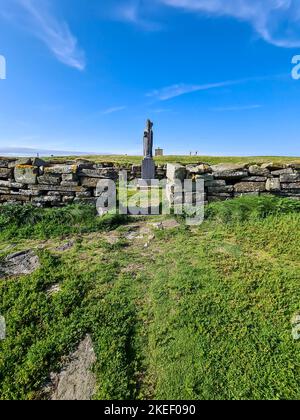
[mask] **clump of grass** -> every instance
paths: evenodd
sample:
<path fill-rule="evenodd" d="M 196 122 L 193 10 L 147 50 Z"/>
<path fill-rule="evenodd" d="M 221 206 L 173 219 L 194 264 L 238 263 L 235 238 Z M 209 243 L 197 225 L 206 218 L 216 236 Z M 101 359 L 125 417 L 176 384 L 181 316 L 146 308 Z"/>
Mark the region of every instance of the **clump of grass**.
<path fill-rule="evenodd" d="M 80 233 L 84 233 L 109 230 L 115 228 L 127 220 L 126 216 L 114 215 L 109 214 L 103 217 L 99 217 L 95 206 L 81 205 L 74 205 L 61 208 L 39 209 L 31 205 L 17 206 L 6 205 L 0 208 L 0 239 L 10 239 L 17 238 L 19 239 L 36 238 L 46 239 L 59 236 Z"/>
<path fill-rule="evenodd" d="M 266 196 L 254 197 L 249 196 L 241 197 L 236 199 L 218 203 L 213 203 L 208 206 L 206 210 L 206 217 L 208 220 L 225 223 L 243 222 L 244 221 L 261 219 L 271 215 L 279 215 L 293 213 L 300 213 L 300 201 L 272 196 L 264 195 Z"/>

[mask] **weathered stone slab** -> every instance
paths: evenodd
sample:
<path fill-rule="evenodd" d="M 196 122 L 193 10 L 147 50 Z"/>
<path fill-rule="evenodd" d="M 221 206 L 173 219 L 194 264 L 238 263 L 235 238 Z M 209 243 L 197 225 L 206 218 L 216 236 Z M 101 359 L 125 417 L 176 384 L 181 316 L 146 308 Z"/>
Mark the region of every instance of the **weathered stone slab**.
<path fill-rule="evenodd" d="M 39 204 L 43 205 L 48 204 L 57 205 L 60 201 L 60 197 L 56 196 L 42 196 L 38 197 L 34 197 L 32 200 L 32 203 L 35 204 Z"/>
<path fill-rule="evenodd" d="M 185 180 L 187 174 L 186 169 L 185 167 L 179 164 L 168 164 L 167 167 L 167 177 L 171 182 L 175 182 L 177 180 L 184 181 L 184 178 Z"/>
<path fill-rule="evenodd" d="M 9 168 L 11 164 L 15 162 L 15 160 L 12 160 L 4 158 L 0 158 L 0 167 L 3 168 Z"/>
<path fill-rule="evenodd" d="M 84 192 L 76 193 L 76 197 L 79 198 L 90 198 L 92 197 L 92 193 L 89 191 Z"/>
<path fill-rule="evenodd" d="M 118 175 L 118 171 L 114 168 L 103 168 L 101 169 L 82 169 L 78 174 L 79 176 L 95 178 L 105 178 L 109 177 L 116 178 Z"/>
<path fill-rule="evenodd" d="M 222 165 L 215 165 L 211 167 L 213 172 L 213 176 L 217 179 L 224 179 L 230 181 L 239 180 L 241 179 L 249 176 L 249 174 L 247 169 L 245 169 L 245 165 L 233 164 L 226 164 Z"/>
<path fill-rule="evenodd" d="M 261 166 L 262 169 L 267 169 L 271 171 L 275 171 L 285 169 L 286 167 L 286 165 L 284 164 L 272 162 L 267 163 L 263 164 Z"/>
<path fill-rule="evenodd" d="M 19 183 L 29 184 L 29 185 L 38 183 L 37 182 L 38 168 L 33 166 L 21 165 L 17 165 L 15 168 L 14 173 L 15 181 Z"/>
<path fill-rule="evenodd" d="M 23 157 L 25 158 L 20 158 L 16 161 L 16 165 L 34 166 L 32 164 L 32 160 L 31 158 Z"/>
<path fill-rule="evenodd" d="M 11 195 L 16 196 L 14 195 L 29 196 L 27 197 L 39 196 L 40 192 L 40 191 L 30 189 L 22 190 L 23 189 L 16 191 L 11 191 Z"/>
<path fill-rule="evenodd" d="M 13 195 L 9 194 L 7 195 L 0 195 L 0 202 L 3 203 L 13 201 L 27 202 L 30 201 L 30 197 L 29 196 L 19 195 Z"/>
<path fill-rule="evenodd" d="M 249 176 L 251 177 L 247 177 L 243 179 L 243 182 L 266 182 L 268 178 L 263 176 Z"/>
<path fill-rule="evenodd" d="M 96 188 L 98 184 L 101 180 L 101 178 L 96 178 L 82 177 L 80 181 L 82 186 L 84 187 L 91 188 Z"/>
<path fill-rule="evenodd" d="M 294 172 L 292 168 L 285 168 L 287 169 L 278 170 L 270 172 L 272 173 L 272 176 L 276 176 L 287 175 L 293 174 Z"/>
<path fill-rule="evenodd" d="M 31 188 L 41 191 L 48 191 L 67 192 L 83 192 L 87 189 L 81 186 L 72 187 L 49 185 L 36 185 Z"/>
<path fill-rule="evenodd" d="M 12 176 L 12 169 L 6 168 L 0 168 L 0 178 L 5 179 L 11 178 Z"/>
<path fill-rule="evenodd" d="M 0 277 L 11 277 L 30 274 L 40 267 L 39 257 L 32 251 L 23 251 L 10 255 L 5 258 L 3 262 L 0 262 Z"/>
<path fill-rule="evenodd" d="M 287 190 L 300 190 L 300 182 L 295 182 L 293 183 L 282 183 L 281 185 L 282 189 Z"/>
<path fill-rule="evenodd" d="M 208 174 L 212 172 L 212 169 L 210 165 L 206 164 L 202 164 L 198 165 L 187 165 L 186 168 L 188 174 L 195 175 Z"/>
<path fill-rule="evenodd" d="M 199 175 L 196 175 L 192 178 L 196 181 L 197 180 L 204 180 L 204 182 L 208 182 L 207 183 L 216 181 L 213 176 L 212 174 L 201 174 L 203 175 L 197 174 Z"/>
<path fill-rule="evenodd" d="M 66 187 L 75 187 L 79 186 L 79 182 L 77 181 L 62 181 L 61 184 L 61 186 Z"/>
<path fill-rule="evenodd" d="M 76 173 L 77 171 L 77 165 L 53 165 L 53 166 L 45 168 L 44 171 L 45 174 L 69 174 Z"/>
<path fill-rule="evenodd" d="M 250 175 L 253 176 L 261 176 L 266 177 L 270 175 L 270 171 L 267 169 L 257 165 L 251 165 L 248 170 Z"/>
<path fill-rule="evenodd" d="M 210 188 L 217 187 L 224 187 L 226 186 L 226 182 L 225 180 L 221 180 L 211 179 L 213 180 L 207 179 L 209 180 L 204 180 L 205 182 L 205 186 Z"/>
<path fill-rule="evenodd" d="M 280 178 L 280 182 L 285 183 L 289 183 L 300 182 L 300 175 L 299 173 L 295 173 L 293 174 L 289 174 L 281 175 Z"/>
<path fill-rule="evenodd" d="M 76 174 L 72 173 L 73 174 L 62 174 L 62 181 L 67 182 L 73 182 L 78 181 L 78 176 Z"/>
<path fill-rule="evenodd" d="M 278 178 L 269 178 L 266 183 L 266 190 L 269 191 L 279 191 L 281 190 L 281 186 L 280 179 Z"/>
<path fill-rule="evenodd" d="M 76 204 L 83 204 L 96 205 L 97 201 L 97 198 L 94 197 L 90 198 L 83 198 L 75 197 L 73 202 Z"/>
<path fill-rule="evenodd" d="M 251 192 L 262 192 L 266 191 L 266 183 L 264 182 L 240 182 L 234 186 L 234 191 L 238 193 Z"/>
<path fill-rule="evenodd" d="M 39 184 L 48 185 L 60 185 L 61 180 L 61 176 L 60 175 L 48 174 L 44 174 L 43 176 L 39 176 L 37 179 L 37 180 Z"/>
<path fill-rule="evenodd" d="M 10 188 L 11 186 L 11 181 L 1 180 L 0 181 L 0 188 Z"/>
<path fill-rule="evenodd" d="M 213 172 L 224 172 L 231 171 L 229 172 L 236 171 L 241 171 L 246 170 L 246 165 L 242 163 L 243 164 L 224 164 L 212 165 L 211 168 Z"/>
<path fill-rule="evenodd" d="M 233 193 L 234 189 L 234 187 L 232 186 L 208 186 L 208 188 L 207 189 L 209 194 L 211 195 L 223 193 Z"/>
<path fill-rule="evenodd" d="M 50 165 L 45 161 L 39 158 L 33 158 L 32 161 L 32 165 L 38 167 L 46 167 Z"/>
<path fill-rule="evenodd" d="M 6 187 L 0 187 L 0 194 L 10 194 L 10 188 Z"/>
<path fill-rule="evenodd" d="M 96 378 L 92 371 L 92 367 L 96 361 L 96 358 L 91 337 L 87 336 L 79 345 L 76 351 L 67 358 L 67 362 L 60 373 L 51 373 L 51 382 L 47 388 L 43 390 L 49 400 L 65 401 L 87 401 L 91 400 L 96 392 Z"/>

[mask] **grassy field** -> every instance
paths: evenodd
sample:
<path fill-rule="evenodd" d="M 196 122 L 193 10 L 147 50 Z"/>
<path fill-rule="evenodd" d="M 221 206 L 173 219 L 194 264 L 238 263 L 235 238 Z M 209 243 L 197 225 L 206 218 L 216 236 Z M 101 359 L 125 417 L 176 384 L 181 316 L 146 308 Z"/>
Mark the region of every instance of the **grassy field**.
<path fill-rule="evenodd" d="M 271 162 L 290 163 L 300 163 L 300 157 L 290 157 L 268 156 L 237 157 L 230 157 L 194 156 L 179 156 L 173 155 L 169 156 L 159 157 L 155 158 L 157 164 L 175 163 L 190 164 L 205 162 L 212 165 L 223 163 L 246 163 L 259 164 Z M 98 163 L 105 162 L 110 162 L 121 165 L 140 164 L 143 156 L 112 155 L 91 155 L 89 156 L 83 156 L 82 158 L 94 161 Z M 78 156 L 71 156 L 54 158 L 58 161 L 67 159 L 72 160 L 78 159 Z"/>
<path fill-rule="evenodd" d="M 123 236 L 134 223 L 147 228 L 161 218 L 134 220 L 108 216 L 104 220 L 96 218 L 93 208 L 72 207 L 68 209 L 36 210 L 25 208 L 0 210 L 0 259 L 10 253 L 24 249 L 36 249 L 42 262 L 41 268 L 32 275 L 0 282 L 0 312 L 7 320 L 7 338 L 0 343 L 0 399 L 36 399 L 50 371 L 57 369 L 61 357 L 74 350 L 86 333 L 91 333 L 97 358 L 95 369 L 98 382 L 97 399 L 254 399 L 298 399 L 300 395 L 300 343 L 292 339 L 291 318 L 300 311 L 300 203 L 268 197 L 258 198 L 249 197 L 212 205 L 207 209 L 206 220 L 200 227 L 188 228 L 184 223 L 175 230 L 154 230 L 154 238 L 146 248 L 145 239 L 129 240 Z M 65 252 L 58 252 L 56 247 L 69 238 L 75 240 L 75 247 Z M 62 291 L 52 296 L 46 294 L 47 287 L 59 283 Z M 113 229 L 120 238 L 114 245 L 107 240 Z"/>

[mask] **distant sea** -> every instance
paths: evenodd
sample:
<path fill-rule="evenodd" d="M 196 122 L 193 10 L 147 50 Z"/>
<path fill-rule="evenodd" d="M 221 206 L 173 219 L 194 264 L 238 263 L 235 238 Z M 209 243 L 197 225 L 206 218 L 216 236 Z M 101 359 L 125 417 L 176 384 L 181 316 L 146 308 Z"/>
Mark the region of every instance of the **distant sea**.
<path fill-rule="evenodd" d="M 38 156 L 42 157 L 61 156 L 76 156 L 91 155 L 95 155 L 96 153 L 86 152 L 54 150 L 41 149 L 27 148 L 19 148 L 9 147 L 1 148 L 0 146 L 0 156 L 7 157 L 34 157 Z"/>

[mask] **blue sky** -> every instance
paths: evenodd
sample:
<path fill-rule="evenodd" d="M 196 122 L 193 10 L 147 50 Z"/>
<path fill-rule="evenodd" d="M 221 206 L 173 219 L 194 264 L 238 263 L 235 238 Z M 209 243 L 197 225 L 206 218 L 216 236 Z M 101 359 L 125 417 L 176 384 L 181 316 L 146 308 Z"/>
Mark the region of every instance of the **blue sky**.
<path fill-rule="evenodd" d="M 191 151 L 213 155 L 300 155 L 299 131 L 300 81 L 291 79 L 292 57 L 300 54 L 300 0 L 38 0 L 0 0 L 0 54 L 5 57 L 7 65 L 7 80 L 0 80 L 0 147 L 23 147 L 75 151 L 138 154 L 142 153 L 142 137 L 145 120 L 152 117 L 155 125 L 155 144 L 165 149 L 167 154 L 187 154 Z"/>

